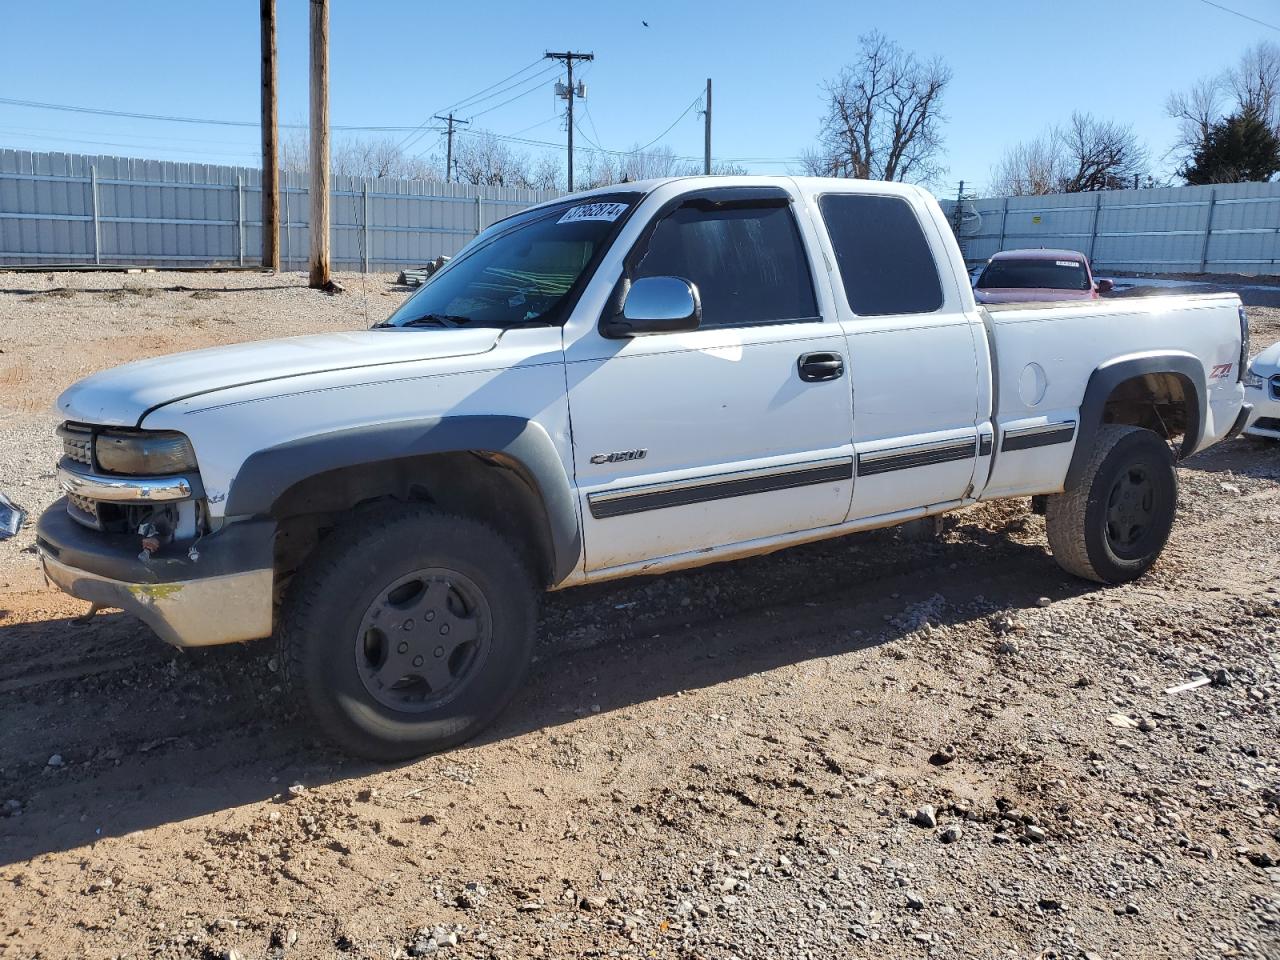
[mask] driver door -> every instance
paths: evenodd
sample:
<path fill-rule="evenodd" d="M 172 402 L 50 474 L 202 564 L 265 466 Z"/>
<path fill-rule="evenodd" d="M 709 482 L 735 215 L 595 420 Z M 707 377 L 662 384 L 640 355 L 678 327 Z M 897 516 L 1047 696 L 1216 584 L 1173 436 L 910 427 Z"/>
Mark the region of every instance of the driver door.
<path fill-rule="evenodd" d="M 700 295 L 702 318 L 698 330 L 608 340 L 595 325 L 566 345 L 566 367 L 577 485 L 580 491 L 587 573 L 644 564 L 683 554 L 839 524 L 846 518 L 852 495 L 852 397 L 844 363 L 845 342 L 824 280 L 816 276 L 805 248 L 812 227 L 793 207 L 794 197 L 780 186 L 708 189 L 681 195 L 672 184 L 670 195 L 627 257 L 624 269 L 630 279 L 668 275 L 689 281 Z"/>

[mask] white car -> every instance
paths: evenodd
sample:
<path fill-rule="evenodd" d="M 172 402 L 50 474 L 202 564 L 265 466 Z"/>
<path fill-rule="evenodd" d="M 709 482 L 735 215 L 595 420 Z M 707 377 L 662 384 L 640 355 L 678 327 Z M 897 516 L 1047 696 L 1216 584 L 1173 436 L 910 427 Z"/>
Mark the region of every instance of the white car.
<path fill-rule="evenodd" d="M 87 377 L 59 397 L 65 453 L 56 475 L 66 495 L 38 521 L 38 550 L 49 580 L 76 597 L 135 613 L 167 641 L 187 647 L 278 636 L 283 675 L 321 729 L 351 752 L 386 760 L 454 746 L 482 730 L 514 695 L 533 650 L 538 592 L 721 561 L 941 513 L 985 499 L 1033 496 L 1045 512 L 1052 555 L 1069 573 L 1109 584 L 1140 577 L 1159 557 L 1176 516 L 1176 462 L 1242 428 L 1247 325 L 1236 295 L 977 306 L 948 222 L 928 192 L 905 184 L 782 177 L 688 177 L 623 184 L 527 209 L 486 229 L 375 329 L 230 346 L 143 361 Z"/>
<path fill-rule="evenodd" d="M 1246 399 L 1252 406 L 1252 411 L 1244 432 L 1252 436 L 1280 439 L 1280 341 L 1259 354 L 1250 361 L 1245 377 Z"/>

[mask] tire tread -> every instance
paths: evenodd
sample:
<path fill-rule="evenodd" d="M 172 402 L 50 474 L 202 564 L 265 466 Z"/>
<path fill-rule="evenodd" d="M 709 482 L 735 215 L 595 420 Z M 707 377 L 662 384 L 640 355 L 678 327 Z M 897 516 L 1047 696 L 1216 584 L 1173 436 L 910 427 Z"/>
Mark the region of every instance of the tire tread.
<path fill-rule="evenodd" d="M 1046 512 L 1046 532 L 1052 555 L 1061 568 L 1075 576 L 1101 583 L 1109 582 L 1095 568 L 1089 556 L 1085 536 L 1086 514 L 1095 478 L 1103 463 L 1116 445 L 1129 435 L 1141 431 L 1139 427 L 1117 424 L 1105 424 L 1098 429 L 1089 459 L 1074 489 L 1048 497 Z"/>
<path fill-rule="evenodd" d="M 276 638 L 282 683 L 289 698 L 300 703 L 326 736 L 347 752 L 376 759 L 398 759 L 406 755 L 403 749 L 372 749 L 365 739 L 352 737 L 349 727 L 330 709 L 322 707 L 326 700 L 309 689 L 305 666 L 308 655 L 308 634 L 317 628 L 315 608 L 343 574 L 343 562 L 353 548 L 386 535 L 393 529 L 417 517 L 468 528 L 468 536 L 477 539 L 491 539 L 504 546 L 508 543 L 495 528 L 471 517 L 443 512 L 427 504 L 390 503 L 371 507 L 354 512 L 325 537 L 295 573 L 284 598 Z M 509 548 L 509 559 L 516 567 L 520 578 L 519 593 L 527 599 L 528 611 L 532 623 L 537 592 L 532 572 L 520 551 Z"/>

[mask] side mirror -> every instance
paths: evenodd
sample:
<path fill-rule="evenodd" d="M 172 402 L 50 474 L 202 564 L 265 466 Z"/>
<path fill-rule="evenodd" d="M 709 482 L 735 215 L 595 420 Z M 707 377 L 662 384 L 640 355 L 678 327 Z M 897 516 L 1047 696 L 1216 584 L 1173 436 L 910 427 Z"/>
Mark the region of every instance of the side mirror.
<path fill-rule="evenodd" d="M 685 279 L 672 276 L 643 277 L 631 283 L 624 301 L 621 316 L 606 322 L 603 332 L 607 338 L 620 339 L 653 334 L 690 331 L 698 328 L 701 320 L 701 305 L 696 287 Z"/>
<path fill-rule="evenodd" d="M 1095 283 L 1096 289 L 1099 293 L 1111 293 L 1114 289 L 1114 282 L 1110 279 L 1100 279 Z"/>

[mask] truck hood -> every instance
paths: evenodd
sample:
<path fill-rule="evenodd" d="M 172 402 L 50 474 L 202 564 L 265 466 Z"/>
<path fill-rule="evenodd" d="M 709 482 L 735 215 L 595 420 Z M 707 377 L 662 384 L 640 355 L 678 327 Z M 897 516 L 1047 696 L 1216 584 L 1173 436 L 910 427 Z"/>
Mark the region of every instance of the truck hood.
<path fill-rule="evenodd" d="M 494 348 L 502 332 L 494 328 L 468 329 L 389 329 L 314 335 L 238 344 L 174 354 L 127 364 L 92 375 L 68 388 L 57 400 L 58 411 L 69 420 L 101 425 L 136 426 L 148 411 L 173 401 L 232 387 L 335 370 L 481 354 Z"/>
<path fill-rule="evenodd" d="M 1253 357 L 1248 366 L 1261 375 L 1269 377 L 1280 371 L 1280 342 L 1276 342 Z"/>

